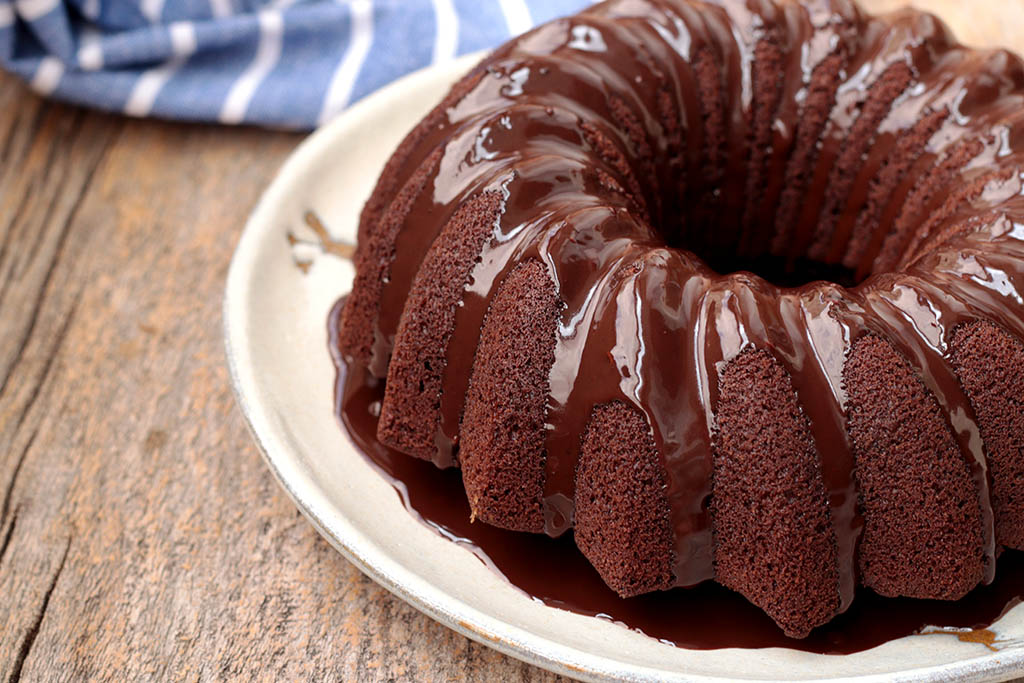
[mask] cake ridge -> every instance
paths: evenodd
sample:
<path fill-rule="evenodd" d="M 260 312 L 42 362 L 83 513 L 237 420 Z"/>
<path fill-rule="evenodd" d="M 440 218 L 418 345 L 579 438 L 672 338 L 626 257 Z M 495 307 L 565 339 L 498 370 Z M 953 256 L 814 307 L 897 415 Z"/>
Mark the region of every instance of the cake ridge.
<path fill-rule="evenodd" d="M 850 167 L 855 167 L 874 140 L 880 125 L 913 83 L 920 82 L 930 60 L 929 50 L 921 46 L 931 46 L 937 41 L 948 41 L 948 33 L 940 22 L 922 20 L 918 13 L 897 11 L 885 19 L 871 19 L 844 69 L 848 76 L 836 94 L 834 103 L 820 138 L 817 163 L 818 174 L 811 182 L 812 189 L 799 216 L 799 226 L 789 252 L 790 257 L 805 252 L 813 259 L 823 259 L 825 243 L 832 238 L 835 224 L 830 218 L 831 212 L 841 210 L 849 188 L 843 185 L 853 183 Z M 833 192 L 837 195 L 835 203 L 829 203 Z M 927 30 L 922 30 L 921 23 L 927 24 Z"/>
<path fill-rule="evenodd" d="M 613 373 L 615 369 L 607 363 L 608 354 L 613 353 L 615 337 L 615 318 L 602 315 L 604 307 L 618 308 L 613 303 L 626 280 L 620 276 L 623 268 L 627 268 L 644 247 L 630 240 L 612 239 L 595 258 L 598 264 L 586 280 L 571 276 L 564 266 L 573 264 L 555 260 L 552 274 L 563 306 L 555 347 L 555 360 L 549 373 L 548 432 L 545 449 L 548 455 L 545 484 L 546 531 L 553 535 L 561 534 L 573 525 L 574 478 L 580 447 L 580 435 L 585 430 L 592 406 L 622 400 L 628 403 L 631 398 L 623 392 Z M 619 223 L 614 219 L 608 223 Z"/>
<path fill-rule="evenodd" d="M 919 376 L 907 365 L 907 357 L 878 335 L 866 334 L 856 341 L 844 373 L 851 395 L 850 427 L 857 450 L 857 477 L 861 508 L 866 520 L 859 555 L 862 582 L 883 595 L 959 599 L 983 578 L 986 568 L 984 521 L 979 519 L 979 508 L 968 502 L 974 497 L 967 468 L 943 422 L 942 411 L 923 387 Z M 905 411 L 915 416 L 913 420 L 902 420 L 887 406 L 886 395 L 898 400 Z"/>
<path fill-rule="evenodd" d="M 838 261 L 862 276 L 865 264 L 870 264 L 885 234 L 880 225 L 886 206 L 909 172 L 925 152 L 929 142 L 950 115 L 949 108 L 937 100 L 930 105 L 912 127 L 901 132 L 894 149 L 877 141 L 862 174 L 874 171 L 869 184 L 859 196 L 855 195 L 853 200 L 854 212 L 847 210 L 838 222 L 828 255 L 829 260 Z"/>
<path fill-rule="evenodd" d="M 986 584 L 994 578 L 996 552 L 993 515 L 986 472 L 988 468 L 976 415 L 972 404 L 945 358 L 950 333 L 957 325 L 974 319 L 970 308 L 955 294 L 938 290 L 926 280 L 907 274 L 889 290 L 873 290 L 865 299 L 869 311 L 876 314 L 874 321 L 882 324 L 871 331 L 894 348 L 924 387 L 931 398 L 939 404 L 943 421 L 970 469 L 980 507 Z M 930 338 L 924 330 L 930 326 L 938 332 Z M 942 323 L 935 321 L 941 315 Z"/>
<path fill-rule="evenodd" d="M 861 111 L 851 132 L 850 139 L 835 159 L 826 186 L 828 190 L 821 197 L 821 201 L 807 204 L 803 220 L 814 222 L 815 228 L 810 237 L 810 245 L 797 249 L 797 253 L 805 252 L 813 259 L 823 260 L 827 257 L 829 244 L 836 239 L 837 224 L 849 200 L 849 194 L 855 185 L 857 169 L 864 167 L 864 159 L 875 141 L 878 127 L 912 83 L 915 77 L 912 69 L 904 63 L 898 61 L 885 69 L 871 87 L 871 93 L 863 102 Z"/>
<path fill-rule="evenodd" d="M 860 176 L 878 169 L 878 161 L 884 164 L 875 179 L 884 174 L 895 177 L 887 178 L 869 189 L 858 205 L 874 205 L 873 209 L 853 216 L 848 212 L 838 229 L 839 240 L 834 240 L 829 258 L 840 258 L 841 239 L 850 238 L 842 258 L 844 265 L 856 269 L 860 278 L 867 272 L 889 230 L 885 218 L 892 206 L 901 206 L 911 188 L 907 186 L 906 179 L 916 177 L 913 169 L 934 150 L 933 141 L 942 137 L 942 131 L 955 124 L 958 98 L 963 95 L 962 79 L 952 67 L 965 68 L 965 63 L 978 62 L 978 55 L 953 43 L 940 56 L 929 55 L 929 64 L 917 67 L 920 72 L 917 84 L 902 95 L 879 126 L 879 136 L 898 135 L 895 164 L 890 156 L 890 146 L 875 142 L 871 155 L 877 160 L 867 164 Z M 897 183 L 887 198 L 884 190 L 893 183 Z M 950 36 L 940 33 L 947 40 L 951 40 Z"/>
<path fill-rule="evenodd" d="M 912 189 L 900 205 L 890 204 L 891 211 L 887 209 L 886 214 L 892 215 L 892 227 L 886 233 L 880 252 L 876 257 L 872 270 L 885 272 L 894 269 L 898 261 L 907 250 L 912 240 L 917 218 L 926 212 L 930 203 L 955 180 L 958 169 L 982 152 L 983 144 L 979 139 L 957 140 L 949 149 L 940 150 L 933 156 L 924 160 L 924 165 L 931 161 L 935 162 L 925 170 L 923 181 L 914 186 L 912 173 L 908 181 Z"/>
<path fill-rule="evenodd" d="M 552 156 L 539 156 L 518 165 L 512 174 L 503 173 L 501 178 L 493 179 L 489 185 L 495 191 L 507 193 L 519 187 L 533 187 L 532 196 L 521 205 L 506 201 L 496 220 L 496 239 L 503 254 L 510 252 L 516 256 L 497 263 L 515 262 L 527 257 L 536 240 L 560 218 L 559 213 L 545 213 L 525 225 L 520 219 L 561 195 L 568 194 L 574 196 L 576 203 L 572 215 L 595 213 L 606 219 L 616 211 L 629 207 L 628 197 L 620 195 L 616 203 L 614 195 L 595 193 L 599 185 L 591 170 L 579 162 L 572 162 L 562 159 L 556 164 Z M 481 320 L 469 327 L 463 322 L 468 312 L 465 304 L 456 311 L 457 327 L 462 330 L 479 332 L 484 310 L 500 283 L 501 271 L 493 271 L 488 264 L 492 260 L 486 245 L 470 274 L 471 283 L 466 291 L 476 291 L 481 302 L 475 309 Z M 461 406 L 455 411 L 442 400 L 441 428 L 436 438 L 445 451 L 451 452 L 457 442 L 457 432 Z M 442 396 L 464 396 L 466 387 L 454 388 L 442 381 Z M 555 181 L 548 190 L 538 195 L 537 187 L 546 178 Z M 568 167 L 576 167 L 577 173 L 573 178 L 566 177 L 559 180 L 558 175 Z M 460 344 L 475 344 L 475 335 L 472 340 L 460 340 Z M 481 285 L 489 281 L 488 289 L 480 293 Z M 513 231 L 511 237 L 503 228 Z"/>
<path fill-rule="evenodd" d="M 712 507 L 716 580 L 741 593 L 764 610 L 792 637 L 802 637 L 843 610 L 853 594 L 845 596 L 841 574 L 846 570 L 837 563 L 836 528 L 831 518 L 819 461 L 805 414 L 801 411 L 788 375 L 770 351 L 748 346 L 722 368 L 715 443 Z"/>
<path fill-rule="evenodd" d="M 989 321 L 976 321 L 957 326 L 951 338 L 951 360 L 958 377 L 972 399 L 988 452 L 992 486 L 991 496 L 995 519 L 997 542 L 1006 547 L 1021 549 L 1024 545 L 1024 500 L 1020 494 L 1020 486 L 1024 478 L 1019 454 L 1020 450 L 1021 419 L 1020 400 L 1022 393 L 1016 385 L 1018 374 L 1015 369 L 1024 358 L 1024 345 L 1004 328 Z M 1002 366 L 995 378 L 991 368 Z"/>
<path fill-rule="evenodd" d="M 546 417 L 546 375 L 552 361 L 558 310 L 555 287 L 543 265 L 534 259 L 523 259 L 503 279 L 489 306 L 481 330 L 480 353 L 476 354 L 466 394 L 465 409 L 461 419 L 459 461 L 472 513 L 485 522 L 497 522 L 516 530 L 539 532 L 544 530 L 543 495 L 546 458 L 544 424 Z"/>
<path fill-rule="evenodd" d="M 604 191 L 595 168 L 589 162 L 552 151 L 542 151 L 527 158 L 512 159 L 512 166 L 497 168 L 497 176 L 485 172 L 468 183 L 465 190 L 444 205 L 438 206 L 432 198 L 419 193 L 416 200 L 423 203 L 425 212 L 438 216 L 433 230 L 425 229 L 421 223 L 399 232 L 395 242 L 403 256 L 394 261 L 389 278 L 382 289 L 382 300 L 386 303 L 394 296 L 394 304 L 390 308 L 392 315 L 385 314 L 380 318 L 378 339 L 390 337 L 396 329 L 405 294 L 423 257 L 450 215 L 462 200 L 471 196 L 476 188 L 498 188 L 510 174 L 514 177 L 513 183 L 532 187 L 532 207 L 543 201 L 550 202 L 560 194 L 587 195 L 597 197 L 604 202 L 618 200 L 620 206 L 629 206 L 624 197 Z M 436 174 L 436 167 L 430 179 L 431 184 L 445 182 Z"/>
<path fill-rule="evenodd" d="M 818 454 L 828 452 L 829 458 L 818 458 L 836 550 L 839 611 L 843 611 L 852 601 L 855 584 L 854 554 L 860 526 L 854 507 L 855 494 L 852 449 L 846 434 L 842 408 L 843 390 L 837 370 L 828 366 L 830 359 L 820 357 L 811 339 L 827 340 L 832 347 L 846 334 L 834 311 L 838 298 L 831 300 L 825 290 L 786 294 L 757 279 L 741 276 L 733 277 L 718 305 L 733 311 L 728 317 L 716 312 L 717 332 L 704 337 L 704 355 L 710 390 L 705 411 L 714 420 L 713 435 L 719 428 L 717 414 L 721 409 L 718 387 L 722 373 L 738 357 L 753 350 L 770 350 L 772 361 L 784 370 L 791 383 L 789 390 L 806 423 L 807 436 Z M 728 320 L 728 329 L 722 326 Z"/>
<path fill-rule="evenodd" d="M 589 558 L 607 584 L 624 598 L 672 586 L 673 579 L 671 565 L 671 534 L 667 501 L 665 497 L 664 471 L 644 418 L 634 409 L 620 402 L 596 404 L 591 412 L 581 439 L 579 464 L 574 475 L 574 485 L 579 492 L 575 539 L 582 553 Z"/>
<path fill-rule="evenodd" d="M 531 259 L 543 264 L 551 275 L 551 257 L 536 247 L 537 243 L 544 243 L 545 235 L 564 229 L 565 225 L 573 221 L 608 221 L 614 219 L 619 209 L 598 202 L 588 206 L 562 207 L 558 210 L 542 214 L 523 225 L 502 223 L 510 233 L 499 232 L 500 237 L 481 253 L 480 260 L 472 274 L 474 282 L 456 313 L 456 334 L 460 336 L 457 342 L 458 348 L 476 348 L 476 331 L 480 330 L 490 301 L 503 280 L 520 260 Z M 462 371 L 449 374 L 444 380 L 442 396 L 442 437 L 456 442 L 462 413 L 461 397 L 466 394 L 470 361 L 475 360 L 471 353 L 462 358 Z"/>

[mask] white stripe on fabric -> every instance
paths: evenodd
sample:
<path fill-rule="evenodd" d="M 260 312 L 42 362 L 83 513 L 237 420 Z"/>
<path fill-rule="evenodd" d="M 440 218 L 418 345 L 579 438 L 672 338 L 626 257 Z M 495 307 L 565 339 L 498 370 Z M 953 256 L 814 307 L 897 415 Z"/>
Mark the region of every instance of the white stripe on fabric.
<path fill-rule="evenodd" d="M 80 68 L 85 71 L 96 71 L 102 69 L 103 65 L 103 54 L 101 42 L 101 34 L 97 29 L 91 26 L 85 26 L 81 29 L 79 48 L 77 54 L 77 61 Z"/>
<path fill-rule="evenodd" d="M 211 11 L 214 18 L 225 18 L 233 15 L 233 10 L 231 0 L 210 0 Z"/>
<path fill-rule="evenodd" d="M 320 125 L 330 119 L 347 105 L 359 73 L 372 44 L 373 34 L 373 8 L 371 0 L 353 0 L 349 3 L 339 0 L 341 4 L 347 5 L 350 10 L 350 22 L 349 45 L 331 80 L 318 121 Z"/>
<path fill-rule="evenodd" d="M 141 0 L 139 5 L 141 13 L 152 23 L 159 23 L 162 16 L 164 4 L 164 0 Z"/>
<path fill-rule="evenodd" d="M 17 13 L 24 21 L 33 21 L 45 15 L 56 8 L 59 4 L 59 0 L 17 0 L 16 5 Z"/>
<path fill-rule="evenodd" d="M 260 30 L 260 38 L 256 54 L 252 62 L 241 75 L 229 91 L 218 118 L 222 123 L 235 124 L 242 122 L 251 100 L 259 86 L 280 59 L 283 40 L 284 22 L 281 12 L 274 10 L 264 10 L 259 13 L 258 18 Z"/>
<path fill-rule="evenodd" d="M 0 2 L 0 28 L 5 28 L 14 24 L 15 17 L 14 6 L 7 2 Z"/>
<path fill-rule="evenodd" d="M 5 28 L 14 24 L 16 16 L 14 8 L 12 4 L 8 2 L 0 2 L 0 28 Z"/>
<path fill-rule="evenodd" d="M 498 0 L 511 36 L 516 36 L 527 31 L 533 26 L 533 22 L 529 8 L 526 4 L 525 0 Z"/>
<path fill-rule="evenodd" d="M 197 42 L 194 23 L 185 21 L 173 22 L 169 27 L 171 43 L 172 53 L 176 58 L 187 58 L 197 51 Z"/>
<path fill-rule="evenodd" d="M 432 60 L 433 64 L 449 61 L 455 56 L 457 50 L 459 25 L 458 18 L 452 0 L 432 0 L 436 18 L 436 33 Z"/>
<path fill-rule="evenodd" d="M 30 84 L 33 90 L 42 95 L 48 95 L 52 94 L 59 84 L 64 74 L 65 70 L 64 64 L 57 58 L 53 56 L 46 56 L 40 62 Z"/>
<path fill-rule="evenodd" d="M 100 14 L 100 0 L 84 0 L 81 6 L 82 14 L 87 18 L 94 21 L 98 19 Z"/>
<path fill-rule="evenodd" d="M 173 57 L 162 65 L 143 72 L 134 87 L 124 107 L 124 113 L 133 116 L 145 116 L 149 114 L 160 91 L 167 82 L 184 64 L 197 48 L 197 44 L 194 25 L 189 22 L 174 22 L 169 27 Z"/>

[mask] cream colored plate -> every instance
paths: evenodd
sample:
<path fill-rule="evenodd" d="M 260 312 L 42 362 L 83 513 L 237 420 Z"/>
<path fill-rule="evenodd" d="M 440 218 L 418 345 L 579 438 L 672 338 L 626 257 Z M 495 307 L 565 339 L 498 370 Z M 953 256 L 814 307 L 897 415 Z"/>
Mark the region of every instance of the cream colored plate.
<path fill-rule="evenodd" d="M 273 473 L 320 533 L 367 575 L 426 614 L 473 639 L 518 658 L 573 677 L 596 680 L 831 679 L 854 677 L 911 680 L 1001 680 L 1024 668 L 1024 608 L 1018 607 L 996 625 L 998 651 L 945 634 L 908 637 L 856 655 L 824 656 L 783 649 L 694 651 L 672 647 L 616 624 L 548 607 L 523 595 L 470 554 L 419 523 L 404 508 L 394 490 L 351 447 L 332 414 L 333 369 L 326 346 L 326 319 L 332 303 L 351 286 L 352 265 L 331 250 L 330 239 L 353 241 L 359 212 L 385 160 L 402 137 L 479 56 L 418 72 L 363 100 L 306 140 L 292 155 L 261 199 L 244 232 L 231 265 L 224 307 L 227 357 L 238 402 Z M 321 218 L 331 236 L 317 235 L 307 220 L 310 211 Z M 701 617 L 680 613 L 680 619 Z"/>

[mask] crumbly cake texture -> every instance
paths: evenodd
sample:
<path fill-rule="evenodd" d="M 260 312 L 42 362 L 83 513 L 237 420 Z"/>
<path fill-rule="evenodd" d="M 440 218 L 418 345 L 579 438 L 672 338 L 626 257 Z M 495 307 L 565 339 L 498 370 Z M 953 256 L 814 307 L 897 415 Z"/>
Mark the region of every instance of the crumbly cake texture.
<path fill-rule="evenodd" d="M 548 388 L 546 369 L 552 366 L 559 309 L 555 289 L 544 267 L 537 261 L 523 261 L 511 272 L 490 304 L 483 328 L 466 398 L 459 454 L 464 484 L 474 515 L 485 522 L 523 531 L 542 532 L 544 528 L 543 503 L 545 455 L 543 438 Z"/>
<path fill-rule="evenodd" d="M 820 623 L 834 614 L 839 605 L 836 542 L 812 435 L 786 372 L 770 353 L 760 349 L 743 352 L 727 365 L 721 380 L 711 509 L 714 522 L 716 580 L 745 595 L 790 633 L 803 633 L 808 623 Z"/>
<path fill-rule="evenodd" d="M 847 0 L 611 0 L 533 30 L 496 50 L 455 86 L 394 151 L 361 215 L 355 284 L 340 317 L 337 339 L 344 359 L 387 381 L 377 435 L 383 444 L 442 466 L 459 466 L 475 520 L 508 529 L 557 535 L 572 528 L 577 545 L 611 588 L 625 597 L 713 579 L 749 598 L 792 636 L 801 637 L 848 608 L 858 583 L 890 596 L 955 599 L 992 577 L 1001 548 L 1024 549 L 1024 240 L 1023 229 L 1024 65 L 1011 53 L 962 48 L 935 17 L 912 9 L 872 18 Z"/>
<path fill-rule="evenodd" d="M 898 353 L 889 344 L 871 335 L 856 342 L 845 368 L 850 401 L 849 429 L 854 441 L 860 509 L 866 521 L 859 549 L 861 582 L 882 595 L 948 599 L 959 599 L 982 579 L 984 559 L 978 499 L 967 467 L 936 403 Z"/>

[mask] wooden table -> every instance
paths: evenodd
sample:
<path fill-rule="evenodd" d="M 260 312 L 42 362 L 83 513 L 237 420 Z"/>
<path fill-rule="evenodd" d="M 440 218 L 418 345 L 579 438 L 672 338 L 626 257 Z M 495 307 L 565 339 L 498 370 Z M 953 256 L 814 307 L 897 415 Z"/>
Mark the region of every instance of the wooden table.
<path fill-rule="evenodd" d="M 553 679 L 551 675 L 476 644 L 421 615 L 364 577 L 316 534 L 275 483 L 252 443 L 229 389 L 222 348 L 220 310 L 229 259 L 249 210 L 300 136 L 259 130 L 131 120 L 41 101 L 9 76 L 0 76 L 0 680 L 36 679 L 209 678 Z M 968 43 L 1023 48 L 1024 0 L 919 0 L 917 4 L 941 13 Z M 877 10 L 897 7 L 900 0 L 875 0 L 866 4 Z"/>

